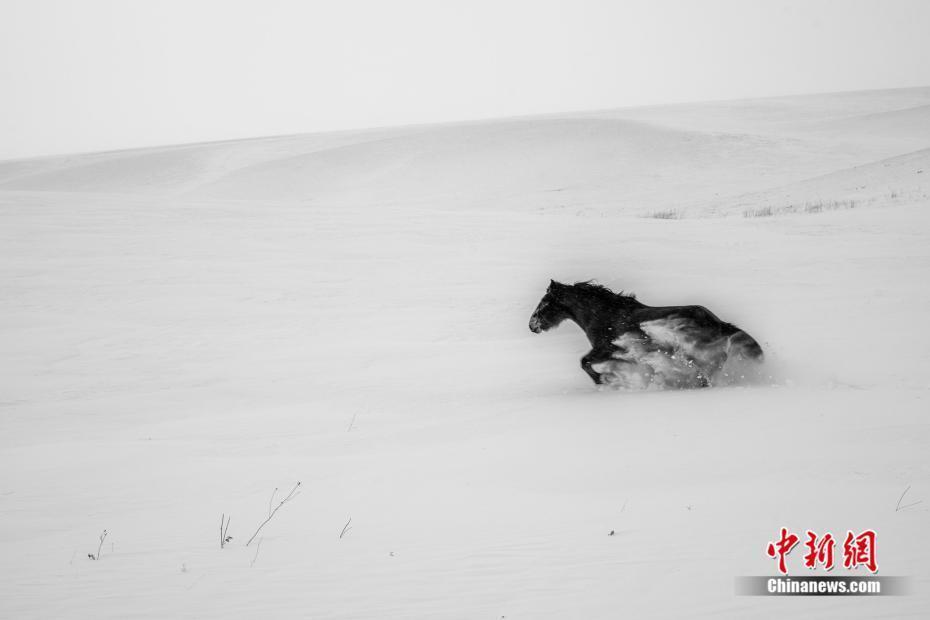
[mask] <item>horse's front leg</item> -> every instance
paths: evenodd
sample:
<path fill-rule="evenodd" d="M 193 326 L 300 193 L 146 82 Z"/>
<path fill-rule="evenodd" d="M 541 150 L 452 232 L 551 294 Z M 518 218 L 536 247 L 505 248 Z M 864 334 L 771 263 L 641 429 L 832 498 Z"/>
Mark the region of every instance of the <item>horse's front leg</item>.
<path fill-rule="evenodd" d="M 600 373 L 593 369 L 593 365 L 599 363 L 612 360 L 612 356 L 613 350 L 609 349 L 593 349 L 581 359 L 581 367 L 596 384 L 601 386 L 604 382 Z"/>

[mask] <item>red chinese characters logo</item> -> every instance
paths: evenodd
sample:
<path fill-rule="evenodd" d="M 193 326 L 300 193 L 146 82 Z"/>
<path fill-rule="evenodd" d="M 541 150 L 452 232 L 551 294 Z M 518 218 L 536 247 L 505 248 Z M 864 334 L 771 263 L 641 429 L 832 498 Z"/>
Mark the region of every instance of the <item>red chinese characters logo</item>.
<path fill-rule="evenodd" d="M 866 530 L 857 535 L 848 530 L 843 545 L 843 566 L 847 569 L 858 569 L 861 565 L 871 572 L 876 573 L 878 569 L 876 558 L 876 533 L 872 530 Z M 832 534 L 828 532 L 821 537 L 811 530 L 807 530 L 805 545 L 807 552 L 803 558 L 805 567 L 814 570 L 819 566 L 828 571 L 833 570 L 835 563 L 834 554 L 836 542 Z M 767 555 L 771 558 L 777 560 L 779 573 L 788 574 L 786 558 L 801 539 L 782 526 L 779 539 L 768 544 Z"/>
<path fill-rule="evenodd" d="M 798 537 L 793 534 L 789 534 L 787 528 L 782 527 L 779 541 L 769 543 L 767 550 L 769 557 L 777 558 L 779 571 L 783 574 L 787 574 L 786 561 L 786 557 L 798 542 Z"/>
<path fill-rule="evenodd" d="M 834 552 L 835 542 L 831 533 L 827 533 L 820 540 L 814 532 L 808 530 L 806 533 L 808 538 L 805 545 L 808 549 L 808 553 L 804 557 L 804 565 L 810 569 L 815 569 L 818 564 L 822 565 L 824 569 L 828 571 L 833 569 L 834 565 Z"/>
<path fill-rule="evenodd" d="M 854 535 L 852 531 L 848 531 L 843 547 L 844 551 L 844 567 L 849 568 L 856 568 L 861 565 L 866 567 L 869 571 L 873 573 L 877 572 L 877 566 L 875 550 L 876 548 L 876 535 L 874 531 L 870 530 L 866 530 L 857 536 Z"/>

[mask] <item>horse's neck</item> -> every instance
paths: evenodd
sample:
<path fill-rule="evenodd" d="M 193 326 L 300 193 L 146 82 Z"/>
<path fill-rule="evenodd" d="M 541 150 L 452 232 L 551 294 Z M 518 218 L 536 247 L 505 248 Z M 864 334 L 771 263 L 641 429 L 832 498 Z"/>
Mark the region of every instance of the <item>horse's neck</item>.
<path fill-rule="evenodd" d="M 603 300 L 594 297 L 580 296 L 574 296 L 566 300 L 565 307 L 569 310 L 570 318 L 589 336 L 589 340 L 592 339 L 592 330 L 596 328 L 599 317 L 607 317 L 610 310 L 605 307 Z"/>

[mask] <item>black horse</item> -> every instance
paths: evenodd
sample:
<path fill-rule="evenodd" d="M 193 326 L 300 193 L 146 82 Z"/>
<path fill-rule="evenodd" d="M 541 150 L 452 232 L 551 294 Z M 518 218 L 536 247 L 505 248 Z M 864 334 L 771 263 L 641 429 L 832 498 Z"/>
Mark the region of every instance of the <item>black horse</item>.
<path fill-rule="evenodd" d="M 567 319 L 573 320 L 583 329 L 593 349 L 581 359 L 581 366 L 596 384 L 609 384 L 627 387 L 693 388 L 706 386 L 740 373 L 743 362 L 762 362 L 763 350 L 751 336 L 734 325 L 724 322 L 702 306 L 651 307 L 637 301 L 633 295 L 615 292 L 589 281 L 566 285 L 553 280 L 530 319 L 529 328 L 535 333 L 549 330 Z"/>

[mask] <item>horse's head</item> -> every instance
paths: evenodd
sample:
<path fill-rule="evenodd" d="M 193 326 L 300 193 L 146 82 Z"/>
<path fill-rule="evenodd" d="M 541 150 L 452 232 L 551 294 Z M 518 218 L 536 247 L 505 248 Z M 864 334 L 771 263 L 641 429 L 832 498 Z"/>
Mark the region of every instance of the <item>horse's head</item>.
<path fill-rule="evenodd" d="M 562 295 L 567 286 L 552 280 L 546 292 L 533 313 L 529 322 L 529 329 L 536 334 L 548 330 L 559 325 L 563 321 L 571 316 L 563 302 Z"/>

